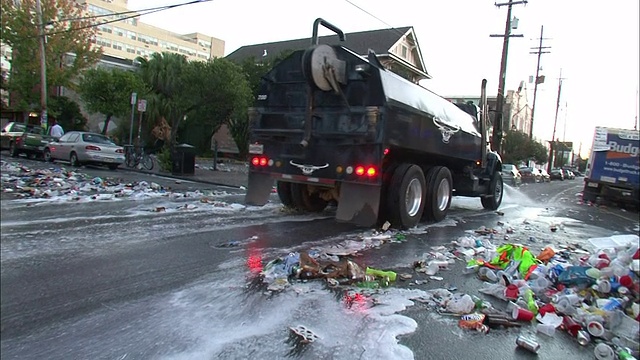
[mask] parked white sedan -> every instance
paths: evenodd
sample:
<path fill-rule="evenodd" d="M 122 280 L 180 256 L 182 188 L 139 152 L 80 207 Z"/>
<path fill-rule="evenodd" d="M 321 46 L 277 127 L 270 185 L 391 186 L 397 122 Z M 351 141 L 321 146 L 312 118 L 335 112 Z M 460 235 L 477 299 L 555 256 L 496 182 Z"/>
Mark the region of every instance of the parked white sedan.
<path fill-rule="evenodd" d="M 60 160 L 69 161 L 72 166 L 79 166 L 83 164 L 102 165 L 107 165 L 109 169 L 114 170 L 125 161 L 124 148 L 113 143 L 109 138 L 101 134 L 89 132 L 72 131 L 65 134 L 57 140 L 48 143 L 44 150 L 44 155 L 45 161 L 49 161 Z"/>

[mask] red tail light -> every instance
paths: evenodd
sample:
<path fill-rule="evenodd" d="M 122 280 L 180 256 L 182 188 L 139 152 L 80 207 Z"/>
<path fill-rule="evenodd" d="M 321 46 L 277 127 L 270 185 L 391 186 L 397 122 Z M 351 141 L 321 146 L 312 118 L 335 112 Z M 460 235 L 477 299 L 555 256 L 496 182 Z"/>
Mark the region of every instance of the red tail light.
<path fill-rule="evenodd" d="M 97 151 L 101 151 L 101 148 L 97 146 L 92 145 L 88 145 L 84 148 L 87 150 Z"/>
<path fill-rule="evenodd" d="M 118 149 L 114 152 L 119 153 L 124 153 L 124 150 L 121 148 Z"/>
<path fill-rule="evenodd" d="M 257 166 L 267 166 L 269 161 L 270 160 L 266 157 L 253 157 L 251 160 L 252 165 Z"/>
<path fill-rule="evenodd" d="M 354 172 L 357 176 L 361 176 L 374 177 L 377 175 L 377 168 L 374 166 L 366 166 L 358 165 L 357 167 L 356 165 Z"/>
<path fill-rule="evenodd" d="M 383 152 L 383 155 L 387 155 L 388 154 L 390 150 L 389 148 L 385 148 Z"/>

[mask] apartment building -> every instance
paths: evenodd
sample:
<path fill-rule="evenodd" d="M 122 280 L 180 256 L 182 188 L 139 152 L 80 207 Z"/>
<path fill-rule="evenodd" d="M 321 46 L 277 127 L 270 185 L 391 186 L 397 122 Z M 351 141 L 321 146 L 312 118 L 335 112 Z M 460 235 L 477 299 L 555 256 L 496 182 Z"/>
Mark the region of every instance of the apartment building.
<path fill-rule="evenodd" d="M 147 57 L 156 52 L 162 52 L 166 51 L 185 55 L 189 61 L 196 60 L 205 61 L 211 58 L 224 57 L 224 41 L 220 39 L 200 33 L 182 34 L 177 34 L 139 21 L 139 16 L 131 17 L 137 14 L 129 12 L 127 0 L 75 0 L 81 5 L 85 6 L 87 11 L 93 15 L 103 15 L 95 20 L 99 23 L 117 19 L 122 20 L 99 25 L 94 43 L 102 48 L 105 55 L 116 58 L 132 60 L 139 56 Z"/>

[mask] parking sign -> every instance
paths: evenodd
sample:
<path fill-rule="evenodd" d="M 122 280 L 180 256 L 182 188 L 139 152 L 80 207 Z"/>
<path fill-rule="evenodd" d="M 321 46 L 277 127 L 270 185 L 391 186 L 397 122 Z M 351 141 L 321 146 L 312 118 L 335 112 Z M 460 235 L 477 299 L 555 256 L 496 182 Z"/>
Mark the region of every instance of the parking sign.
<path fill-rule="evenodd" d="M 146 100 L 142 99 L 140 100 L 138 100 L 138 104 L 137 108 L 139 112 L 144 112 L 146 111 L 146 107 L 147 103 Z"/>

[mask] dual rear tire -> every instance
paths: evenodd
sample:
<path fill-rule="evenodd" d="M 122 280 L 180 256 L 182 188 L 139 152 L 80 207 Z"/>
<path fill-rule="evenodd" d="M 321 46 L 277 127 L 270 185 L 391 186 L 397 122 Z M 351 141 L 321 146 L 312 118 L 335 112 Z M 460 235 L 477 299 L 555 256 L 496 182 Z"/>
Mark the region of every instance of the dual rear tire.
<path fill-rule="evenodd" d="M 276 187 L 277 193 L 283 205 L 287 207 L 310 212 L 322 212 L 327 207 L 328 202 L 320 197 L 317 193 L 313 193 L 308 190 L 310 190 L 307 184 L 303 184 L 284 182 L 278 181 Z"/>
<path fill-rule="evenodd" d="M 450 206 L 452 195 L 452 177 L 448 168 L 441 166 L 437 166 L 427 169 L 426 176 L 420 166 L 412 164 L 401 164 L 394 171 L 386 193 L 386 201 L 385 212 L 392 225 L 402 228 L 410 228 L 416 226 L 422 218 L 438 222 L 445 218 Z"/>

